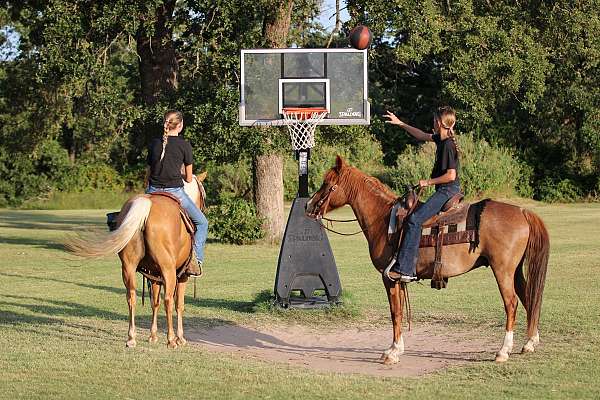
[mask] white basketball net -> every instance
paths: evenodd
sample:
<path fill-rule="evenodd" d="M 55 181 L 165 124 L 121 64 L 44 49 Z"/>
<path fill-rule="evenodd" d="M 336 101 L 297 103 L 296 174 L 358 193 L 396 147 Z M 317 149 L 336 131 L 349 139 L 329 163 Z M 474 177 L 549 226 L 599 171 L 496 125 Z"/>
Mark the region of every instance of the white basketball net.
<path fill-rule="evenodd" d="M 328 113 L 326 109 L 314 109 L 306 108 L 304 109 L 284 109 L 283 112 L 284 119 L 289 131 L 292 143 L 293 150 L 309 149 L 315 146 L 314 137 L 314 133 L 317 125 Z"/>

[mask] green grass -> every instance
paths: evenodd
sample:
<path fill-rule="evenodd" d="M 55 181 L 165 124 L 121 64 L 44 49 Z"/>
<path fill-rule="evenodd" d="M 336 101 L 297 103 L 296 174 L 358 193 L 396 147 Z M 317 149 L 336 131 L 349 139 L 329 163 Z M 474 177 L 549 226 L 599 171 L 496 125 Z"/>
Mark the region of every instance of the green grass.
<path fill-rule="evenodd" d="M 541 323 L 541 344 L 536 353 L 525 356 L 515 355 L 504 365 L 487 362 L 455 367 L 419 378 L 401 379 L 323 373 L 235 356 L 208 352 L 195 345 L 173 351 L 166 349 L 164 311 L 159 320 L 159 346 L 146 343 L 151 309 L 137 304 L 138 348 L 126 350 L 127 308 L 117 256 L 93 261 L 73 260 L 60 249 L 59 242 L 66 234 L 89 229 L 104 229 L 105 210 L 49 211 L 22 211 L 0 210 L 0 386 L 0 398 L 181 398 L 232 399 L 262 398 L 285 399 L 328 398 L 338 399 L 425 398 L 463 399 L 468 398 L 599 398 L 600 392 L 598 361 L 600 354 L 600 291 L 597 286 L 600 269 L 600 204 L 546 205 L 528 204 L 545 219 L 551 233 L 551 255 Z M 334 310 L 285 312 L 268 307 L 268 294 L 272 290 L 279 248 L 262 244 L 241 247 L 210 242 L 207 247 L 205 274 L 198 282 L 199 299 L 193 300 L 191 286 L 186 300 L 186 326 L 199 329 L 220 324 L 259 326 L 295 324 L 321 325 L 329 329 L 354 325 L 374 325 L 388 323 L 388 306 L 381 279 L 370 263 L 366 243 L 362 236 L 344 237 L 329 235 L 345 293 L 346 306 Z M 466 329 L 501 346 L 503 337 L 504 311 L 493 275 L 487 267 L 450 280 L 448 290 L 436 291 L 414 284 L 411 294 L 415 324 L 428 323 L 442 331 L 455 328 Z M 520 306 L 515 348 L 524 344 L 524 311 Z M 340 216 L 350 217 L 350 210 L 343 209 Z M 338 227 L 351 232 L 357 227 Z"/>

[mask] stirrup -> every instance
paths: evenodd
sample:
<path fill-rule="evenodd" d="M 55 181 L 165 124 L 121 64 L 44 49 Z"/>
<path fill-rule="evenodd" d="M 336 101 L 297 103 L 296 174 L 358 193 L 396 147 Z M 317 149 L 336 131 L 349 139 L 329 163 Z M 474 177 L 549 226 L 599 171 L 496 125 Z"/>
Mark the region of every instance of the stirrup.
<path fill-rule="evenodd" d="M 382 274 L 389 280 L 391 281 L 395 281 L 389 275 L 389 273 L 391 269 L 395 263 L 396 262 L 396 258 L 394 257 L 386 268 L 383 272 Z"/>

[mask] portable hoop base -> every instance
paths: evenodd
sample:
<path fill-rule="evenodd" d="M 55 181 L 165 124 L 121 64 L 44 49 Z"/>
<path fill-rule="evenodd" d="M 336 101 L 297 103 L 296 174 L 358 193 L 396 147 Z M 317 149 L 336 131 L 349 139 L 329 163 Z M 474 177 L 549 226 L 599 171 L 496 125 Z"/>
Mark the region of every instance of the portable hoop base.
<path fill-rule="evenodd" d="M 292 204 L 280 250 L 274 290 L 277 304 L 284 308 L 318 308 L 338 304 L 341 294 L 341 284 L 333 255 L 326 232 L 317 221 L 306 216 L 305 210 L 308 200 L 308 166 L 310 158 L 310 150 L 314 145 L 314 133 L 317 123 L 327 115 L 327 109 L 288 109 L 283 112 L 288 127 L 298 163 L 299 187 L 298 194 Z"/>
<path fill-rule="evenodd" d="M 297 197 L 293 202 L 289 216 L 280 250 L 274 290 L 277 304 L 284 308 L 318 308 L 338 304 L 341 294 L 341 285 L 333 254 L 325 231 L 317 221 L 306 216 L 305 208 L 308 198 Z"/>

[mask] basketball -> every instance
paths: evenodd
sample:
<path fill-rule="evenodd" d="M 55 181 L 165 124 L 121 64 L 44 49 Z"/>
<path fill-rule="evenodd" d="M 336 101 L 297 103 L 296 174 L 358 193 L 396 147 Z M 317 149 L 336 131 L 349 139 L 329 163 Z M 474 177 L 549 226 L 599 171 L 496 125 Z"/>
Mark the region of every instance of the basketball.
<path fill-rule="evenodd" d="M 349 34 L 349 40 L 352 47 L 359 50 L 363 50 L 368 48 L 371 44 L 372 39 L 372 35 L 367 26 L 359 25 L 352 29 Z"/>

